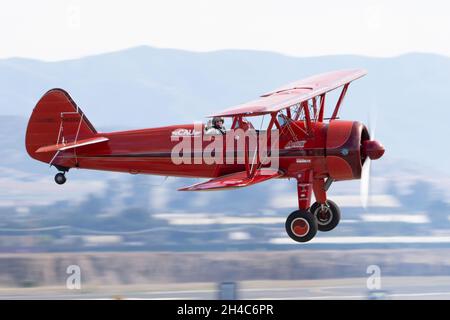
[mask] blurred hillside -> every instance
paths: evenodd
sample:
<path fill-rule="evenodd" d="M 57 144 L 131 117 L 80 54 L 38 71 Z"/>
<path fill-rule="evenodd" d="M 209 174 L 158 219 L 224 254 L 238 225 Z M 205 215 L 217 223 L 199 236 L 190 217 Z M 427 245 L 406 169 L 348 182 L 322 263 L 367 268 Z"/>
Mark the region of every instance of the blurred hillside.
<path fill-rule="evenodd" d="M 19 288 L 51 286 L 55 288 L 65 289 L 67 275 L 66 270 L 67 266 L 75 264 L 82 269 L 83 288 L 103 287 L 102 286 L 138 284 L 142 285 L 157 284 L 173 284 L 199 282 L 243 281 L 268 279 L 275 280 L 328 279 L 357 277 L 362 279 L 360 286 L 364 288 L 367 275 L 367 266 L 375 264 L 383 270 L 383 277 L 396 276 L 424 277 L 429 276 L 448 276 L 450 269 L 449 249 L 419 250 L 398 249 L 394 250 L 308 250 L 301 253 L 297 251 L 276 252 L 224 252 L 219 255 L 215 252 L 187 253 L 94 253 L 90 252 L 80 253 L 16 254 L 0 254 L 0 297 L 3 293 L 2 288 L 15 287 Z M 283 284 L 289 288 L 290 281 Z M 429 277 L 428 282 L 433 283 Z"/>

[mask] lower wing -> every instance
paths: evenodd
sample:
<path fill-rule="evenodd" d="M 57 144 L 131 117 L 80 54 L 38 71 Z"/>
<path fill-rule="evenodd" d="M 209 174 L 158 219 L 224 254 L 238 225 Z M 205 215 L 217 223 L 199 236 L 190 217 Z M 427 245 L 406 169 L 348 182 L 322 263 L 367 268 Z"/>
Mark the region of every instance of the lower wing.
<path fill-rule="evenodd" d="M 179 191 L 208 191 L 224 189 L 229 189 L 250 186 L 270 179 L 277 178 L 284 174 L 280 171 L 275 169 L 267 168 L 262 168 L 257 170 L 256 170 L 255 174 L 249 177 L 246 171 L 239 172 L 223 176 L 218 177 L 210 180 L 179 189 Z"/>

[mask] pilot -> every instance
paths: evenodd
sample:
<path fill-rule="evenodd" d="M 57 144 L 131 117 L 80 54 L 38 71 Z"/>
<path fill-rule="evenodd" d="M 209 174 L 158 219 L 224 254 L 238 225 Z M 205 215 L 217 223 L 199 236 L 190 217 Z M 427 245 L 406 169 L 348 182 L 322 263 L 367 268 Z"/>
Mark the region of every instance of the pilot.
<path fill-rule="evenodd" d="M 212 127 L 208 128 L 205 133 L 208 134 L 220 134 L 224 135 L 226 132 L 226 130 L 224 124 L 224 119 L 220 117 L 214 117 L 212 120 Z"/>

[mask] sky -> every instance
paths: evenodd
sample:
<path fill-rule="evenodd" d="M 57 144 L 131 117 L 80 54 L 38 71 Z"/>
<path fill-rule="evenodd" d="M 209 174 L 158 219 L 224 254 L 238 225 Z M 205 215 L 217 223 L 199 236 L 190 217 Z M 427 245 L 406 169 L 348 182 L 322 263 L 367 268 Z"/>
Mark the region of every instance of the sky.
<path fill-rule="evenodd" d="M 18 0 L 0 0 L 0 58 L 23 57 L 52 61 L 70 59 L 143 45 L 166 48 L 174 48 L 195 51 L 210 51 L 224 49 L 244 49 L 272 51 L 294 56 L 312 56 L 338 54 L 356 54 L 369 56 L 388 57 L 410 52 L 428 52 L 450 56 L 450 2 L 434 0 L 422 1 L 410 1 L 312 0 L 307 1 L 291 0 L 228 0 L 224 1 L 204 0 L 127 1 L 49 0 L 32 1 Z"/>

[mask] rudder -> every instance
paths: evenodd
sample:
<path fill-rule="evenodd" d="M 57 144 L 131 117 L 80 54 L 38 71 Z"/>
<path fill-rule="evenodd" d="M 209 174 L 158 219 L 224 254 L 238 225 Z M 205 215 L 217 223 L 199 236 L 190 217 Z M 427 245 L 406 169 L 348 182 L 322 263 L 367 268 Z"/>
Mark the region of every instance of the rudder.
<path fill-rule="evenodd" d="M 56 144 L 73 142 L 79 140 L 93 137 L 98 133 L 93 126 L 80 109 L 65 90 L 59 89 L 53 89 L 45 93 L 34 108 L 27 127 L 25 143 L 28 154 L 34 159 L 48 163 L 54 158 L 56 152 L 44 153 L 37 153 L 36 150 L 42 147 Z"/>

